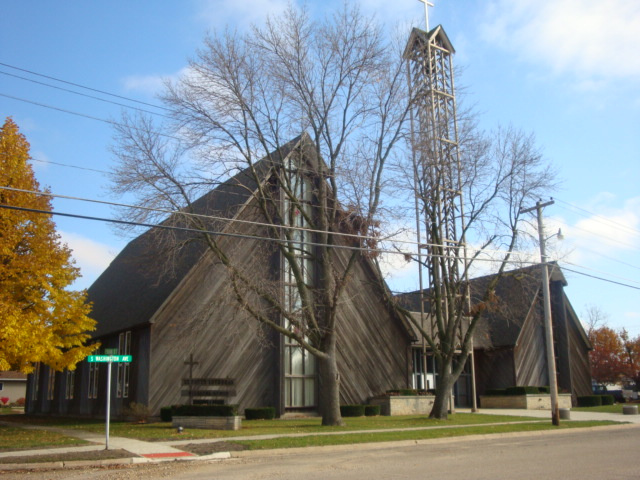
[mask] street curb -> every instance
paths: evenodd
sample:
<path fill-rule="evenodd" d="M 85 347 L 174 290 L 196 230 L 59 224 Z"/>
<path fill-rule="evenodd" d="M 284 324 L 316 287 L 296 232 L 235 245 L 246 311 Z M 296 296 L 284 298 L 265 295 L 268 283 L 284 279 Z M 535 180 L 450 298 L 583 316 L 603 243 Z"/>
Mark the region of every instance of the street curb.
<path fill-rule="evenodd" d="M 229 453 L 232 458 L 242 458 L 266 456 L 278 456 L 293 455 L 308 452 L 314 448 L 328 453 L 342 449 L 346 447 L 352 450 L 363 451 L 385 449 L 391 444 L 397 447 L 434 444 L 444 444 L 465 441 L 480 441 L 489 439 L 502 438 L 534 437 L 548 435 L 559 435 L 578 431 L 582 432 L 599 431 L 604 429 L 615 430 L 619 429 L 640 428 L 640 424 L 620 424 L 558 430 L 527 431 L 487 434 L 463 435 L 431 439 L 403 440 L 384 442 L 377 442 L 334 445 L 301 447 L 274 449 L 234 451 Z"/>
<path fill-rule="evenodd" d="M 274 449 L 237 451 L 229 452 L 217 452 L 209 455 L 186 457 L 160 458 L 130 457 L 92 461 L 87 460 L 35 463 L 0 464 L 0 471 L 35 470 L 56 470 L 70 468 L 127 465 L 147 463 L 176 462 L 195 462 L 218 461 L 228 459 L 256 457 L 273 457 L 299 454 L 313 450 L 327 452 L 338 451 L 347 448 L 353 451 L 361 451 L 387 449 L 392 445 L 396 447 L 410 447 L 419 445 L 455 443 L 462 441 L 480 441 L 498 438 L 520 438 L 567 434 L 578 431 L 585 432 L 606 430 L 618 430 L 636 428 L 640 428 L 640 424 L 619 424 L 576 429 L 550 430 L 537 431 L 466 435 L 432 439 L 406 440 L 321 446 L 316 446 Z"/>
<path fill-rule="evenodd" d="M 31 463 L 4 464 L 0 464 L 0 472 L 5 471 L 28 470 L 58 470 L 68 468 L 75 468 L 90 467 L 127 465 L 149 463 L 184 462 L 203 461 L 211 461 L 222 460 L 231 458 L 230 452 L 217 452 L 212 454 L 202 456 L 161 458 L 129 457 L 115 459 L 95 460 L 97 461 L 86 460 L 65 461 L 55 462 Z"/>
<path fill-rule="evenodd" d="M 10 464 L 0 464 L 0 473 L 6 472 L 26 470 L 30 471 L 71 469 L 73 468 L 127 465 L 175 462 L 196 462 L 217 461 L 229 459 L 233 458 L 230 452 L 217 452 L 209 455 L 186 457 L 160 458 L 130 457 L 126 457 L 114 459 L 96 460 L 79 460 L 69 461 L 47 462 L 20 463 Z"/>

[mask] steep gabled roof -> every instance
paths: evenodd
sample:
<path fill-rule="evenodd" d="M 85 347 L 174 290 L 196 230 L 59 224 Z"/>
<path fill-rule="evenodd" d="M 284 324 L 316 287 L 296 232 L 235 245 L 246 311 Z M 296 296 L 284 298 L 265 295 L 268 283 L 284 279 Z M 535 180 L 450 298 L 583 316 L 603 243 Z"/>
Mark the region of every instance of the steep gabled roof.
<path fill-rule="evenodd" d="M 413 28 L 403 54 L 403 58 L 411 58 L 416 48 L 423 48 L 423 46 L 430 41 L 435 40 L 435 42 L 453 54 L 456 52 L 444 29 L 440 24 L 428 32 L 417 28 Z"/>
<path fill-rule="evenodd" d="M 168 258 L 166 249 L 157 241 L 158 229 L 150 229 L 130 242 L 118 255 L 88 290 L 88 300 L 94 304 L 90 316 L 98 322 L 93 336 L 98 337 L 146 324 L 192 268 L 196 265 L 207 248 L 204 242 L 196 241 L 197 233 L 181 232 L 176 234 L 177 240 L 185 244 L 175 258 Z M 193 202 L 193 212 L 231 219 L 249 200 L 257 188 L 256 178 L 247 170 L 243 170 Z M 255 168 L 258 178 L 266 179 L 274 162 L 278 162 L 287 157 L 300 143 L 303 137 L 299 136 L 255 164 Z M 225 227 L 213 224 L 209 227 L 211 231 L 223 231 Z M 172 214 L 163 224 L 173 224 L 176 218 Z"/>
<path fill-rule="evenodd" d="M 498 348 L 516 345 L 525 321 L 532 308 L 536 308 L 535 302 L 539 295 L 541 279 L 539 266 L 536 265 L 505 272 L 496 286 L 495 293 L 498 303 L 480 319 L 474 333 L 474 345 L 478 348 Z M 494 275 L 488 275 L 470 280 L 472 304 L 477 303 L 482 297 Z M 406 308 L 412 311 L 420 311 L 420 293 L 416 291 L 397 295 L 398 300 Z M 552 281 L 560 281 L 564 286 L 568 283 L 557 265 L 553 265 L 550 277 Z"/>

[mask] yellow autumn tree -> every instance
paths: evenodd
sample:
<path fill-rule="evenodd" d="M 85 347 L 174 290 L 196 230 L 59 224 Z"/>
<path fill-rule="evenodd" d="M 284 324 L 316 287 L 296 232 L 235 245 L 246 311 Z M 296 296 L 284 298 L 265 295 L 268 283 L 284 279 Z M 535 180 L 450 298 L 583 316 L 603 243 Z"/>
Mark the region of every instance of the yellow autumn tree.
<path fill-rule="evenodd" d="M 30 146 L 12 119 L 8 118 L 0 131 L 0 188 L 0 228 L 0 370 L 19 370 L 28 374 L 39 361 L 57 370 L 75 367 L 76 363 L 95 350 L 96 346 L 85 345 L 90 336 L 88 332 L 95 329 L 95 321 L 89 318 L 90 306 L 86 302 L 86 292 L 71 291 L 66 289 L 79 275 L 79 269 L 75 267 L 69 248 L 61 242 L 50 215 L 27 211 L 13 210 L 5 207 L 11 206 L 43 211 L 52 211 L 50 197 L 23 191 L 41 191 L 28 162 Z"/>

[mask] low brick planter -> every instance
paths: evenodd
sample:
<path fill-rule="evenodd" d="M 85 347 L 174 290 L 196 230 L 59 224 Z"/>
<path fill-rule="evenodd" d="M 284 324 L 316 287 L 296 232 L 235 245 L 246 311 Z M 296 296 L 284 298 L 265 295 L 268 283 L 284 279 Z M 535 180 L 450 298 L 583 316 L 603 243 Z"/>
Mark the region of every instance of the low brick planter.
<path fill-rule="evenodd" d="M 180 426 L 184 428 L 208 429 L 231 430 L 240 430 L 242 425 L 242 416 L 230 416 L 226 417 L 216 416 L 174 416 L 172 419 L 172 425 L 175 429 Z"/>
<path fill-rule="evenodd" d="M 484 396 L 480 396 L 480 408 L 518 409 L 551 410 L 551 399 L 549 394 L 527 394 L 525 395 Z M 570 409 L 572 404 L 571 394 L 558 394 L 558 407 Z"/>
<path fill-rule="evenodd" d="M 380 414 L 385 416 L 408 415 L 417 415 L 422 414 L 427 415 L 431 412 L 434 402 L 435 396 L 431 395 L 407 396 L 398 396 L 382 395 L 380 396 L 371 398 L 369 402 L 372 405 L 380 405 Z"/>

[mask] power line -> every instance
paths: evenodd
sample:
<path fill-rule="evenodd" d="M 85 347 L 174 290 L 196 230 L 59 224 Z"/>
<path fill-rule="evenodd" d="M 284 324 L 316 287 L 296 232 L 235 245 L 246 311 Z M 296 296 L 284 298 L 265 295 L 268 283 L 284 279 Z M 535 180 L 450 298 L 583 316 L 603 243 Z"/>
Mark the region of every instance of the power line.
<path fill-rule="evenodd" d="M 50 211 L 0 204 L 0 208 L 26 212 L 60 216 L 80 219 L 106 222 L 132 226 L 163 229 L 193 233 L 254 240 L 264 240 L 287 245 L 289 244 L 309 246 L 328 247 L 346 250 L 393 254 L 407 255 L 409 253 L 373 248 L 344 245 L 330 245 L 317 242 L 302 241 L 289 241 L 276 238 L 218 231 L 205 230 L 186 227 L 182 227 L 159 224 L 153 224 L 100 217 L 91 216 L 61 212 Z M 439 255 L 433 255 L 431 256 L 443 257 Z"/>
<path fill-rule="evenodd" d="M 97 121 L 113 126 L 117 126 L 127 128 L 131 128 L 135 130 L 143 130 L 133 126 L 129 126 L 110 120 L 108 120 L 82 113 L 69 110 L 22 98 L 6 94 L 0 93 L 0 96 L 11 99 L 23 102 L 42 107 L 69 114 Z M 166 134 L 157 132 L 152 132 L 158 135 L 175 140 L 180 141 L 182 139 Z"/>
<path fill-rule="evenodd" d="M 640 290 L 640 287 L 633 286 L 631 285 L 616 281 L 593 275 L 582 272 L 577 271 L 566 267 L 567 266 L 562 266 L 562 270 L 568 271 L 580 275 L 595 279 L 614 284 L 638 290 Z"/>
<path fill-rule="evenodd" d="M 640 235 L 640 230 L 637 229 L 608 218 L 587 210 L 583 208 L 565 201 L 556 199 L 559 202 L 569 207 L 574 210 L 581 212 L 583 212 L 579 214 L 585 218 L 595 218 L 600 219 L 600 223 L 606 223 L 614 225 L 618 227 L 623 228 L 632 232 L 636 234 Z M 565 207 L 563 207 L 567 210 L 571 210 Z"/>
<path fill-rule="evenodd" d="M 161 116 L 167 118 L 172 118 L 167 115 L 162 114 L 157 112 L 153 112 L 149 110 L 144 109 L 105 99 L 92 95 L 84 94 L 73 90 L 60 87 L 24 77 L 6 72 L 0 71 L 0 74 L 16 78 L 34 83 L 52 88 L 70 93 L 88 98 L 115 105 L 145 113 L 153 115 Z"/>
<path fill-rule="evenodd" d="M 63 199 L 87 202 L 123 208 L 142 210 L 170 215 L 180 215 L 186 217 L 192 217 L 229 223 L 236 223 L 262 227 L 274 228 L 311 233 L 326 233 L 333 236 L 350 238 L 361 240 L 372 240 L 380 242 L 392 242 L 424 248 L 428 246 L 441 247 L 448 249 L 460 249 L 464 246 L 456 246 L 420 243 L 410 240 L 394 240 L 390 238 L 382 238 L 371 236 L 356 234 L 352 234 L 341 232 L 327 232 L 322 230 L 284 225 L 274 225 L 273 223 L 259 222 L 252 220 L 244 220 L 187 212 L 180 210 L 171 210 L 92 199 L 87 198 L 62 195 L 48 192 L 43 192 L 0 186 L 0 189 L 22 193 L 26 193 Z M 509 252 L 501 250 L 475 249 L 471 247 L 467 247 L 468 251 L 481 253 L 485 255 L 492 254 L 496 254 L 504 255 Z M 520 255 L 529 256 L 528 252 L 513 251 L 509 254 L 515 256 Z M 405 254 L 406 252 L 383 250 L 379 251 L 387 253 Z M 485 261 L 497 261 L 492 259 L 482 259 L 478 258 L 478 260 Z M 427 254 L 420 254 L 423 256 Z"/>
<path fill-rule="evenodd" d="M 166 107 L 149 103 L 112 93 L 79 84 L 36 72 L 0 62 L 0 65 L 9 68 L 27 73 L 59 82 L 98 93 L 140 104 L 159 109 L 170 111 L 170 109 Z"/>
<path fill-rule="evenodd" d="M 574 225 L 569 228 L 584 232 L 595 237 L 598 237 L 606 241 L 614 243 L 633 250 L 640 250 L 638 246 L 621 241 L 605 235 L 600 234 L 584 228 L 579 227 Z"/>
<path fill-rule="evenodd" d="M 44 160 L 35 158 L 30 156 L 29 160 L 41 163 L 48 164 L 70 168 L 95 172 L 103 174 L 110 175 L 111 173 L 107 171 L 86 167 L 82 167 L 80 166 L 61 163 L 48 160 Z"/>
<path fill-rule="evenodd" d="M 604 258 L 611 261 L 627 266 L 631 268 L 640 270 L 640 266 L 634 265 L 604 254 L 600 252 L 581 246 L 580 249 L 584 250 L 594 255 L 596 255 Z"/>
<path fill-rule="evenodd" d="M 407 252 L 355 246 L 341 245 L 329 245 L 316 242 L 300 242 L 290 241 L 269 237 L 257 236 L 219 231 L 203 230 L 185 227 L 181 227 L 159 224 L 152 224 L 100 217 L 82 215 L 63 212 L 57 212 L 35 209 L 0 204 L 0 208 L 27 212 L 61 216 L 71 218 L 106 222 L 132 226 L 163 229 L 201 234 L 207 234 L 226 237 L 256 240 L 263 240 L 283 244 L 303 244 L 306 246 L 314 246 L 329 247 L 339 249 L 355 251 L 363 251 L 369 253 L 377 253 L 396 254 L 406 256 L 411 254 Z M 578 271 L 562 266 L 564 270 L 599 280 L 639 290 L 639 287 L 616 281 Z M 492 262 L 500 262 L 504 261 L 508 264 L 518 264 L 539 265 L 539 262 L 530 262 L 519 260 L 495 260 L 487 258 L 477 258 L 474 260 Z M 438 255 L 428 254 L 432 257 L 445 258 L 445 255 Z M 580 268 L 587 268 L 578 265 L 574 265 Z"/>
<path fill-rule="evenodd" d="M 576 264 L 565 260 L 563 260 L 562 263 L 587 270 L 593 271 L 594 272 L 612 276 L 621 280 L 637 284 L 638 282 L 637 280 L 633 279 L 626 278 L 624 277 L 595 269 Z M 629 286 L 631 285 L 626 285 Z"/>

